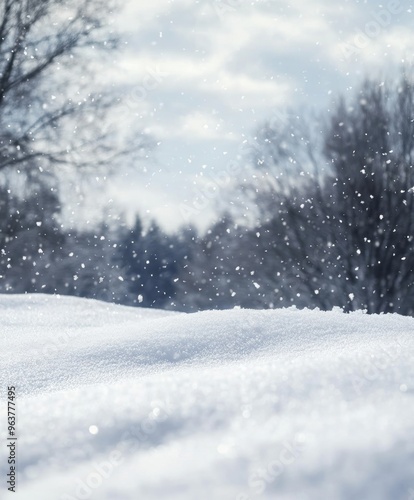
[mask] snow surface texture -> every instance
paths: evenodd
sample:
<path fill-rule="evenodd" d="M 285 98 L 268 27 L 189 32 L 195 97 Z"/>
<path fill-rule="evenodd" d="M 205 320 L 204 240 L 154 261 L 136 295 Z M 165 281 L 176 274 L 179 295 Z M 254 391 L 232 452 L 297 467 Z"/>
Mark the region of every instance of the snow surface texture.
<path fill-rule="evenodd" d="M 414 319 L 393 315 L 370 316 L 360 313 L 285 310 L 267 311 L 237 310 L 183 314 L 116 306 L 83 299 L 29 295 L 0 297 L 1 429 L 4 434 L 6 386 L 16 385 L 19 476 L 17 494 L 7 492 L 5 479 L 7 458 L 4 435 L 0 452 L 1 498 L 56 500 L 80 499 L 119 500 L 210 500 L 287 499 L 291 500 L 380 499 L 414 499 Z"/>

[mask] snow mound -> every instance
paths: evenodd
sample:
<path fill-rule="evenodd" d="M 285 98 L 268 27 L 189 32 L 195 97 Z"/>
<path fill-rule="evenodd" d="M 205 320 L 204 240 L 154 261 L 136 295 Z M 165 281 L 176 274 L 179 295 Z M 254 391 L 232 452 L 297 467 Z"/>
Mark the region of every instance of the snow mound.
<path fill-rule="evenodd" d="M 0 297 L 1 328 L 0 341 L 1 422 L 6 422 L 5 404 L 7 385 L 17 387 L 18 485 L 14 498 L 53 500 L 94 499 L 105 500 L 282 499 L 309 500 L 332 499 L 414 499 L 414 319 L 393 315 L 372 315 L 287 309 L 270 311 L 234 310 L 187 314 L 122 307 L 84 299 L 29 295 Z M 1 478 L 6 478 L 7 455 L 4 438 L 0 454 Z"/>

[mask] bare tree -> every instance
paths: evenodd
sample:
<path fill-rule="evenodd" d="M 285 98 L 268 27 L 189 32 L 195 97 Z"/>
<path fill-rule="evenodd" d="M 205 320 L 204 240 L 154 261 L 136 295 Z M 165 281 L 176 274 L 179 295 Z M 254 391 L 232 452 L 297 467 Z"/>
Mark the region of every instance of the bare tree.
<path fill-rule="evenodd" d="M 325 309 L 336 305 L 349 310 L 363 308 L 371 312 L 399 312 L 403 314 L 414 314 L 414 256 L 413 245 L 414 225 L 413 214 L 414 202 L 412 190 L 414 183 L 414 87 L 410 78 L 404 73 L 397 83 L 366 81 L 351 102 L 341 101 L 326 125 L 308 123 L 308 127 L 323 131 L 323 142 L 315 144 L 302 135 L 287 142 L 278 130 L 266 128 L 266 141 L 262 142 L 266 160 L 257 167 L 270 173 L 276 181 L 271 189 L 258 190 L 257 202 L 260 208 L 262 232 L 268 236 L 261 249 L 266 252 L 266 276 L 271 276 L 276 286 L 288 294 L 294 289 L 298 298 L 294 301 L 300 304 L 317 306 Z M 280 173 L 290 169 L 295 174 L 285 176 L 290 180 L 285 183 Z M 283 272 L 277 275 L 282 265 Z"/>
<path fill-rule="evenodd" d="M 116 155 L 126 150 L 117 152 L 111 139 L 115 131 L 109 129 L 105 119 L 116 100 L 99 83 L 98 75 L 102 68 L 98 62 L 118 45 L 107 21 L 116 5 L 112 0 L 0 0 L 0 171 L 10 167 L 19 168 L 69 164 L 84 165 L 88 164 L 111 163 Z M 137 139 L 127 147 L 129 153 L 138 147 Z"/>
<path fill-rule="evenodd" d="M 102 253 L 101 259 L 93 258 L 96 267 L 89 266 L 87 271 L 93 270 L 98 281 L 100 271 L 107 273 L 110 264 L 109 247 L 99 246 L 90 235 L 76 239 L 65 233 L 61 226 L 62 179 L 71 184 L 71 200 L 75 203 L 73 186 L 79 179 L 77 172 L 97 171 L 78 167 L 101 167 L 105 174 L 126 162 L 127 158 L 132 162 L 149 143 L 141 134 L 131 131 L 128 136 L 124 134 L 126 127 L 116 125 L 116 107 L 119 100 L 102 73 L 110 67 L 112 56 L 119 43 L 110 25 L 111 17 L 118 12 L 117 0 L 0 0 L 0 273 L 0 290 L 14 292 L 33 291 L 56 292 L 59 276 L 69 282 L 64 267 L 75 266 L 67 256 L 81 241 L 82 251 L 90 243 L 91 253 Z M 112 290 L 105 292 L 109 298 L 116 288 L 112 282 Z M 64 286 L 63 291 L 75 293 L 73 289 Z M 95 270 L 102 261 L 101 270 Z"/>

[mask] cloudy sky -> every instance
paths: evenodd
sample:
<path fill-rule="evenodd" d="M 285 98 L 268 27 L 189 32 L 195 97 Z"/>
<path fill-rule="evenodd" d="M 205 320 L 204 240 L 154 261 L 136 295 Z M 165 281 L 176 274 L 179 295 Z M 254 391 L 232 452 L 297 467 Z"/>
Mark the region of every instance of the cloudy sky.
<path fill-rule="evenodd" d="M 414 40 L 412 4 L 405 0 L 392 0 L 383 2 L 356 0 L 268 0 L 245 2 L 241 0 L 132 0 L 125 3 L 125 9 L 115 20 L 115 27 L 122 31 L 124 47 L 113 67 L 108 68 L 108 76 L 116 87 L 122 104 L 121 123 L 140 128 L 154 137 L 158 145 L 149 153 L 146 172 L 130 173 L 112 186 L 114 198 L 121 199 L 126 206 L 133 207 L 158 219 L 164 227 L 172 229 L 188 222 L 182 207 L 194 205 L 205 185 L 239 156 L 243 143 L 263 121 L 284 108 L 292 106 L 329 109 L 339 94 L 351 93 L 365 75 L 388 77 L 397 72 L 401 60 L 414 61 Z M 203 209 L 194 212 L 192 220 L 202 226 L 213 216 L 217 201 L 213 196 Z"/>

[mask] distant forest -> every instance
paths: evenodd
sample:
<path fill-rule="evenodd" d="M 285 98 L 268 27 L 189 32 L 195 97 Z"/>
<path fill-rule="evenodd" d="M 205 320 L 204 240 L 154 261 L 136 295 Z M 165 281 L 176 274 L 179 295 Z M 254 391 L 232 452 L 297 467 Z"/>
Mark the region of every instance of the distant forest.
<path fill-rule="evenodd" d="M 283 127 L 275 129 L 269 121 L 258 132 L 251 160 L 253 175 L 235 187 L 240 205 L 249 204 L 256 209 L 255 220 L 244 223 L 242 217 L 227 212 L 203 235 L 190 226 L 173 235 L 165 234 L 155 223 L 145 228 L 138 216 L 132 228 L 120 220 L 104 222 L 89 232 L 66 227 L 60 223 L 61 203 L 52 175 L 27 173 L 26 189 L 14 195 L 7 178 L 17 175 L 13 170 L 3 179 L 0 202 L 1 244 L 0 269 L 0 291 L 13 293 L 36 292 L 67 294 L 133 305 L 191 311 L 234 307 L 271 308 L 288 306 L 330 308 L 337 305 L 345 310 L 364 309 L 371 313 L 394 312 L 413 315 L 414 252 L 413 248 L 414 170 L 414 89 L 410 80 L 404 75 L 396 84 L 366 81 L 351 102 L 340 101 L 335 110 L 327 119 L 310 123 L 291 114 Z"/>

